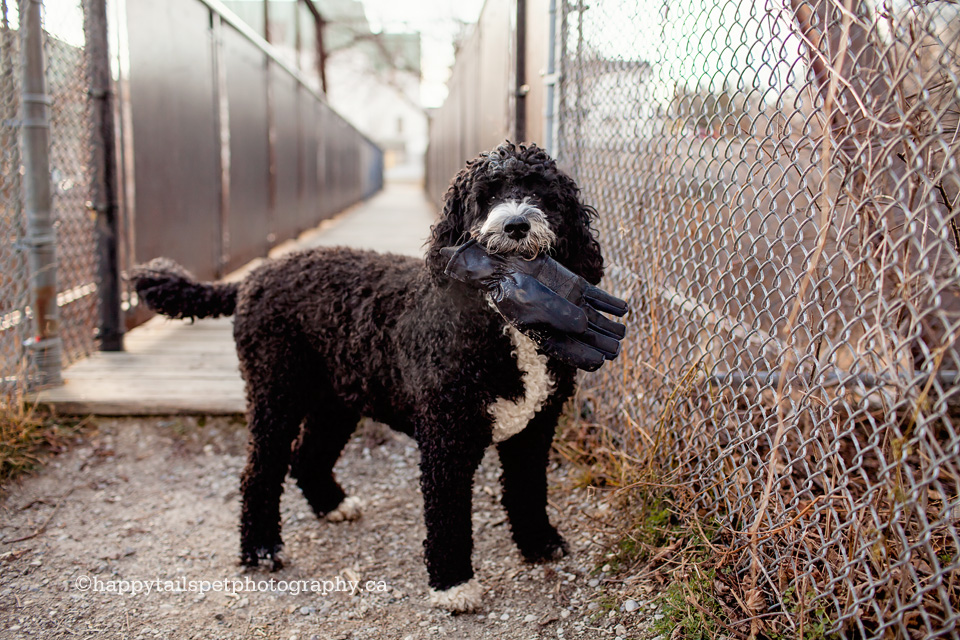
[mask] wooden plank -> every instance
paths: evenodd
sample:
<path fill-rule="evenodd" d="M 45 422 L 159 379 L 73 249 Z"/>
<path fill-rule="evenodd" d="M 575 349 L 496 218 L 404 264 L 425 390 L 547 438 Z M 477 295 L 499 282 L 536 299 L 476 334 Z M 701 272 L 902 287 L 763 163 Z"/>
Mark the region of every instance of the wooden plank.
<path fill-rule="evenodd" d="M 57 393 L 77 395 L 90 395 L 98 393 L 119 396 L 137 393 L 149 396 L 174 396 L 178 394 L 186 396 L 199 396 L 238 392 L 242 392 L 243 384 L 239 376 L 213 379 L 198 379 L 183 375 L 180 379 L 172 378 L 145 378 L 121 376 L 115 376 L 111 379 L 68 379 L 64 385 L 41 393 Z"/>
<path fill-rule="evenodd" d="M 160 378 L 142 379 L 132 378 L 120 380 L 116 379 L 68 379 L 63 386 L 39 392 L 34 399 L 37 404 L 55 407 L 57 412 L 67 414 L 130 415 L 153 415 L 169 413 L 240 413 L 244 411 L 245 403 L 241 379 L 220 379 Z"/>
<path fill-rule="evenodd" d="M 84 382 L 88 381 L 99 382 L 110 377 L 134 378 L 148 380 L 181 380 L 185 382 L 190 381 L 219 380 L 241 380 L 239 369 L 212 368 L 206 369 L 200 368 L 174 369 L 160 369 L 154 370 L 142 368 L 132 368 L 116 367 L 109 370 L 105 369 L 77 371 L 72 370 L 64 374 L 64 382 Z"/>
<path fill-rule="evenodd" d="M 145 400 L 97 398 L 84 400 L 74 399 L 50 400 L 51 401 L 37 400 L 38 405 L 47 407 L 61 415 L 142 416 L 169 415 L 226 415 L 243 414 L 246 409 L 242 400 L 233 398 L 216 399 L 180 398 Z"/>
<path fill-rule="evenodd" d="M 135 345 L 130 347 L 131 352 L 142 354 L 204 354 L 227 355 L 235 352 L 234 344 L 221 344 L 213 342 L 207 343 L 185 342 L 172 340 L 154 342 L 148 345 Z"/>
<path fill-rule="evenodd" d="M 235 356 L 225 356 L 221 355 L 201 357 L 185 354 L 164 354 L 160 355 L 138 354 L 136 356 L 124 358 L 99 358 L 95 356 L 70 368 L 63 376 L 68 379 L 80 377 L 109 377 L 112 372 L 122 373 L 123 376 L 137 375 L 147 377 L 154 376 L 212 374 L 217 373 L 225 377 L 239 378 L 239 365 Z"/>

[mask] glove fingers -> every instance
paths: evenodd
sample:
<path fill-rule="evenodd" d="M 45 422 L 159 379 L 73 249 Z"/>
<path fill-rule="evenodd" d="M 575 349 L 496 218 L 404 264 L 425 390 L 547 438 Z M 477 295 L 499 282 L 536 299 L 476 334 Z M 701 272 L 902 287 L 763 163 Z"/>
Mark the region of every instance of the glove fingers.
<path fill-rule="evenodd" d="M 614 315 L 618 317 L 625 315 L 629 308 L 626 302 L 593 285 L 588 285 L 584 292 L 585 301 L 600 311 Z"/>
<path fill-rule="evenodd" d="M 503 281 L 501 291 L 493 295 L 498 310 L 509 320 L 520 327 L 544 325 L 562 333 L 580 334 L 587 330 L 588 322 L 584 310 L 556 294 L 534 278 L 523 273 L 516 273 Z"/>
<path fill-rule="evenodd" d="M 607 336 L 603 334 L 594 332 L 588 329 L 585 333 L 576 336 L 576 339 L 601 352 L 607 360 L 612 360 L 616 358 L 620 350 L 620 344 L 619 340 Z"/>
<path fill-rule="evenodd" d="M 585 308 L 586 316 L 591 326 L 598 332 L 618 340 L 622 339 L 625 335 L 626 331 L 625 325 L 607 318 L 589 306 Z"/>
<path fill-rule="evenodd" d="M 552 335 L 543 339 L 540 343 L 540 347 L 548 354 L 566 363 L 586 371 L 595 371 L 602 365 L 605 359 L 603 353 L 567 335 Z"/>

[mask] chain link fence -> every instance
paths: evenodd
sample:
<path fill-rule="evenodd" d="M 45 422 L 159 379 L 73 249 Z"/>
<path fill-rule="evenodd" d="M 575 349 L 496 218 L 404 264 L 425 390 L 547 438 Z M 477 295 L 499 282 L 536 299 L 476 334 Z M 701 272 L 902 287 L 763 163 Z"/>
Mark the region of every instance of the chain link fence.
<path fill-rule="evenodd" d="M 558 157 L 597 208 L 609 268 L 605 286 L 629 299 L 633 307 L 630 335 L 621 358 L 585 380 L 581 393 L 597 423 L 613 425 L 613 448 L 656 484 L 669 487 L 680 508 L 714 527 L 729 544 L 715 587 L 742 616 L 734 635 L 890 638 L 956 637 L 960 631 L 960 367 L 960 167 L 960 6 L 953 2 L 867 2 L 859 0 L 700 0 L 584 3 L 561 2 Z"/>
<path fill-rule="evenodd" d="M 61 1 L 43 11 L 43 48 L 46 71 L 46 96 L 49 106 L 49 169 L 58 261 L 56 302 L 59 309 L 59 325 L 63 359 L 66 364 L 89 354 L 94 349 L 97 322 L 96 251 L 94 219 L 89 210 L 91 117 L 87 86 L 84 39 L 84 14 L 80 2 Z M 0 392 L 18 397 L 30 384 L 36 364 L 29 351 L 33 332 L 27 256 L 30 241 L 26 229 L 23 141 L 24 122 L 21 49 L 26 35 L 20 26 L 21 3 L 2 0 L 0 6 L 0 165 L 0 309 Z"/>
<path fill-rule="evenodd" d="M 53 207 L 57 240 L 58 300 L 64 366 L 95 351 L 99 316 L 97 288 L 98 262 L 95 212 L 91 209 L 93 171 L 91 164 L 94 127 L 92 117 L 84 27 L 85 13 L 81 0 L 60 0 L 45 3 L 44 22 L 47 92 L 51 99 L 50 118 L 50 163 Z"/>
<path fill-rule="evenodd" d="M 20 48 L 20 36 L 16 12 L 11 10 L 8 2 L 4 1 L 0 3 L 0 396 L 18 392 L 26 373 L 22 346 L 28 335 L 28 326 L 23 320 L 27 305 L 26 261 L 23 246 L 25 232 L 22 214 L 22 184 L 19 134 L 21 113 L 20 96 L 20 79 L 15 70 L 19 68 Z"/>

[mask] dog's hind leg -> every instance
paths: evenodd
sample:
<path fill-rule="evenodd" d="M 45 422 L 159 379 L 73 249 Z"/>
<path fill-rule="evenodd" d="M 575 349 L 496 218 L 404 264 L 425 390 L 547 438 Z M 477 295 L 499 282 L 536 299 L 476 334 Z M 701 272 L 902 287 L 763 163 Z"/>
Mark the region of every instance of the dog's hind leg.
<path fill-rule="evenodd" d="M 280 337 L 282 333 L 251 332 L 239 318 L 235 329 L 243 328 L 247 333 L 236 332 L 238 352 L 246 381 L 247 413 L 250 436 L 247 462 L 241 477 L 241 564 L 257 567 L 260 559 L 271 560 L 274 571 L 283 565 L 278 555 L 282 545 L 280 511 L 280 502 L 284 480 L 289 468 L 292 445 L 306 412 L 308 369 L 302 358 Z"/>
<path fill-rule="evenodd" d="M 566 394 L 559 394 L 559 399 L 554 399 L 539 411 L 524 430 L 497 445 L 502 468 L 501 482 L 503 487 L 502 502 L 507 512 L 514 540 L 526 562 L 535 562 L 560 558 L 567 553 L 567 545 L 555 528 L 550 524 L 546 511 L 547 499 L 546 467 L 550 448 L 557 422 Z"/>
<path fill-rule="evenodd" d="M 359 517 L 361 504 L 358 498 L 352 497 L 347 498 L 344 491 L 336 480 L 333 469 L 343 449 L 357 425 L 360 415 L 346 407 L 335 395 L 332 389 L 327 393 L 322 393 L 307 416 L 293 450 L 291 461 L 291 473 L 311 507 L 318 517 L 325 517 L 331 521 L 353 520 Z"/>

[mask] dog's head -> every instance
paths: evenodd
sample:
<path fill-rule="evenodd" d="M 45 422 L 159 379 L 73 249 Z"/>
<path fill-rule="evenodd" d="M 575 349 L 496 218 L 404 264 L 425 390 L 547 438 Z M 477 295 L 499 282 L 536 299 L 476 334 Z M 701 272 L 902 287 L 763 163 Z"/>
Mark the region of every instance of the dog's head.
<path fill-rule="evenodd" d="M 602 255 L 591 226 L 596 210 L 581 203 L 577 186 L 541 148 L 518 146 L 508 142 L 468 162 L 456 177 L 445 195 L 441 218 L 433 227 L 426 258 L 429 268 L 441 274 L 447 262 L 439 252 L 444 247 L 461 244 L 470 235 L 492 253 L 533 257 L 542 251 L 595 285 L 603 275 Z"/>

